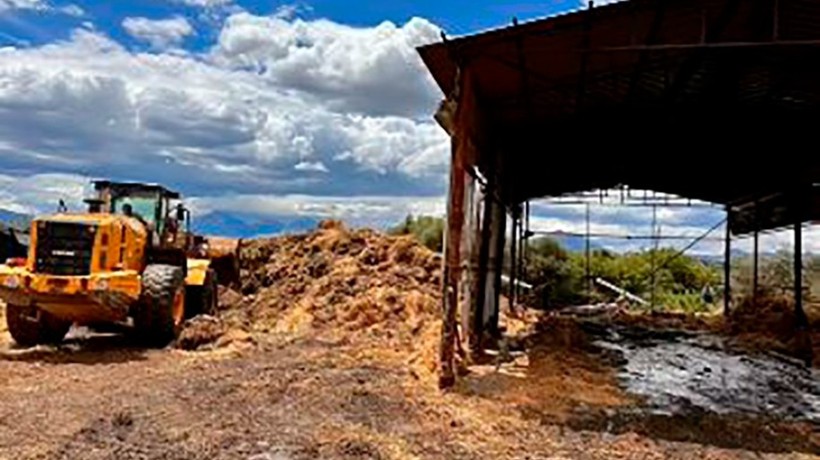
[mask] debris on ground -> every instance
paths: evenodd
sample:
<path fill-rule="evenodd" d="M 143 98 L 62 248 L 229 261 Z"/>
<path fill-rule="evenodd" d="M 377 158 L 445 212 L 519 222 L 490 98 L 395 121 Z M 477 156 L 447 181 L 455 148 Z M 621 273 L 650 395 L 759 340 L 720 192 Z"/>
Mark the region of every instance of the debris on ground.
<path fill-rule="evenodd" d="M 220 287 L 218 297 L 218 307 L 220 310 L 228 308 L 232 308 L 241 303 L 244 297 L 238 292 L 230 287 Z"/>
<path fill-rule="evenodd" d="M 214 343 L 224 335 L 227 329 L 223 322 L 219 318 L 208 315 L 199 315 L 186 321 L 184 327 L 176 341 L 177 348 L 188 350 L 196 350 L 200 348 Z"/>
<path fill-rule="evenodd" d="M 186 321 L 184 327 L 175 343 L 176 347 L 180 349 L 192 351 L 199 350 L 208 350 L 216 348 L 224 348 L 233 345 L 247 344 L 251 345 L 255 343 L 255 340 L 251 334 L 243 330 L 235 328 L 231 328 L 223 321 L 220 318 L 208 315 L 199 315 Z"/>

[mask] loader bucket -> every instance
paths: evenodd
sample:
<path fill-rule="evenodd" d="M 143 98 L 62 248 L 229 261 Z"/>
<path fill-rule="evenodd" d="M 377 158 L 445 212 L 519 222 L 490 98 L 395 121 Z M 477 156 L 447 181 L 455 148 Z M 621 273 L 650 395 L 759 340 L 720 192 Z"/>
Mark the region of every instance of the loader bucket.
<path fill-rule="evenodd" d="M 240 280 L 239 263 L 239 251 L 241 244 L 241 240 L 225 238 L 209 237 L 208 240 L 206 257 L 211 260 L 211 267 L 216 273 L 219 284 L 226 286 L 237 286 Z"/>

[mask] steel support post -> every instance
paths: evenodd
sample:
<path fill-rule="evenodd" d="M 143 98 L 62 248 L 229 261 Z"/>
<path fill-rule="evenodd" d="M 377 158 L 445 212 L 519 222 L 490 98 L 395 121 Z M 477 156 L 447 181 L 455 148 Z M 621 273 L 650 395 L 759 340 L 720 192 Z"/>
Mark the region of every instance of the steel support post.
<path fill-rule="evenodd" d="M 466 173 L 463 155 L 457 138 L 453 136 L 451 140 L 451 160 L 450 180 L 444 262 L 443 292 L 442 327 L 441 334 L 439 388 L 449 388 L 455 384 L 454 354 L 457 337 L 456 324 L 456 312 L 458 307 L 461 254 L 460 244 L 464 221 L 464 204 Z"/>

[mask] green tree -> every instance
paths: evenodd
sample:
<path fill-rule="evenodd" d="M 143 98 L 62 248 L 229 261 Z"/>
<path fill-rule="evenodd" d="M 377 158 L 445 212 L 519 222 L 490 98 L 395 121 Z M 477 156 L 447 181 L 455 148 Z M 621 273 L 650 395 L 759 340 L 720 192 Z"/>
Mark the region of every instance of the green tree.
<path fill-rule="evenodd" d="M 589 266 L 591 279 L 602 278 L 648 300 L 652 296 L 654 275 L 656 306 L 660 308 L 666 307 L 690 311 L 707 308 L 699 295 L 706 285 L 720 285 L 720 274 L 716 268 L 708 266 L 696 258 L 678 254 L 675 249 L 659 249 L 618 254 L 602 250 L 591 251 Z M 583 252 L 568 252 L 554 240 L 544 238 L 530 241 L 525 280 L 534 286 L 534 292 L 529 300 L 532 305 L 547 308 L 581 302 L 613 299 L 611 292 L 593 289 L 591 300 L 585 298 L 585 278 L 587 259 Z"/>
<path fill-rule="evenodd" d="M 550 238 L 540 238 L 529 242 L 526 267 L 524 271 L 524 280 L 533 285 L 533 291 L 527 299 L 529 303 L 546 308 L 568 305 L 581 301 L 582 290 L 581 286 L 583 272 L 578 271 L 577 265 L 573 263 L 571 256 L 558 242 Z"/>
<path fill-rule="evenodd" d="M 414 235 L 419 242 L 428 248 L 436 252 L 441 252 L 443 249 L 443 239 L 445 223 L 443 218 L 428 216 L 416 216 L 408 215 L 402 223 L 389 229 L 388 233 L 394 235 Z"/>

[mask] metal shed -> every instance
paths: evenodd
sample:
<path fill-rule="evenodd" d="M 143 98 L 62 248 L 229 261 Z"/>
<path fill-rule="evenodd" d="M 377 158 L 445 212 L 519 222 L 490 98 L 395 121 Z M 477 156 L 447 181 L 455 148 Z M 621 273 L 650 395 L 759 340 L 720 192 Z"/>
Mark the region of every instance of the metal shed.
<path fill-rule="evenodd" d="M 729 233 L 737 235 L 790 226 L 795 230 L 795 272 L 801 270 L 801 223 L 820 219 L 820 159 L 812 154 L 813 127 L 820 103 L 820 0 L 631 0 L 580 11 L 465 37 L 450 39 L 419 48 L 419 53 L 446 97 L 435 117 L 452 137 L 452 161 L 449 192 L 441 385 L 453 383 L 452 358 L 456 308 L 460 303 L 471 343 L 475 345 L 484 329 L 493 329 L 497 311 L 507 213 L 517 222 L 528 199 L 622 186 L 659 191 L 718 204 L 727 210 Z M 794 290 L 798 313 L 803 314 L 799 272 Z"/>

